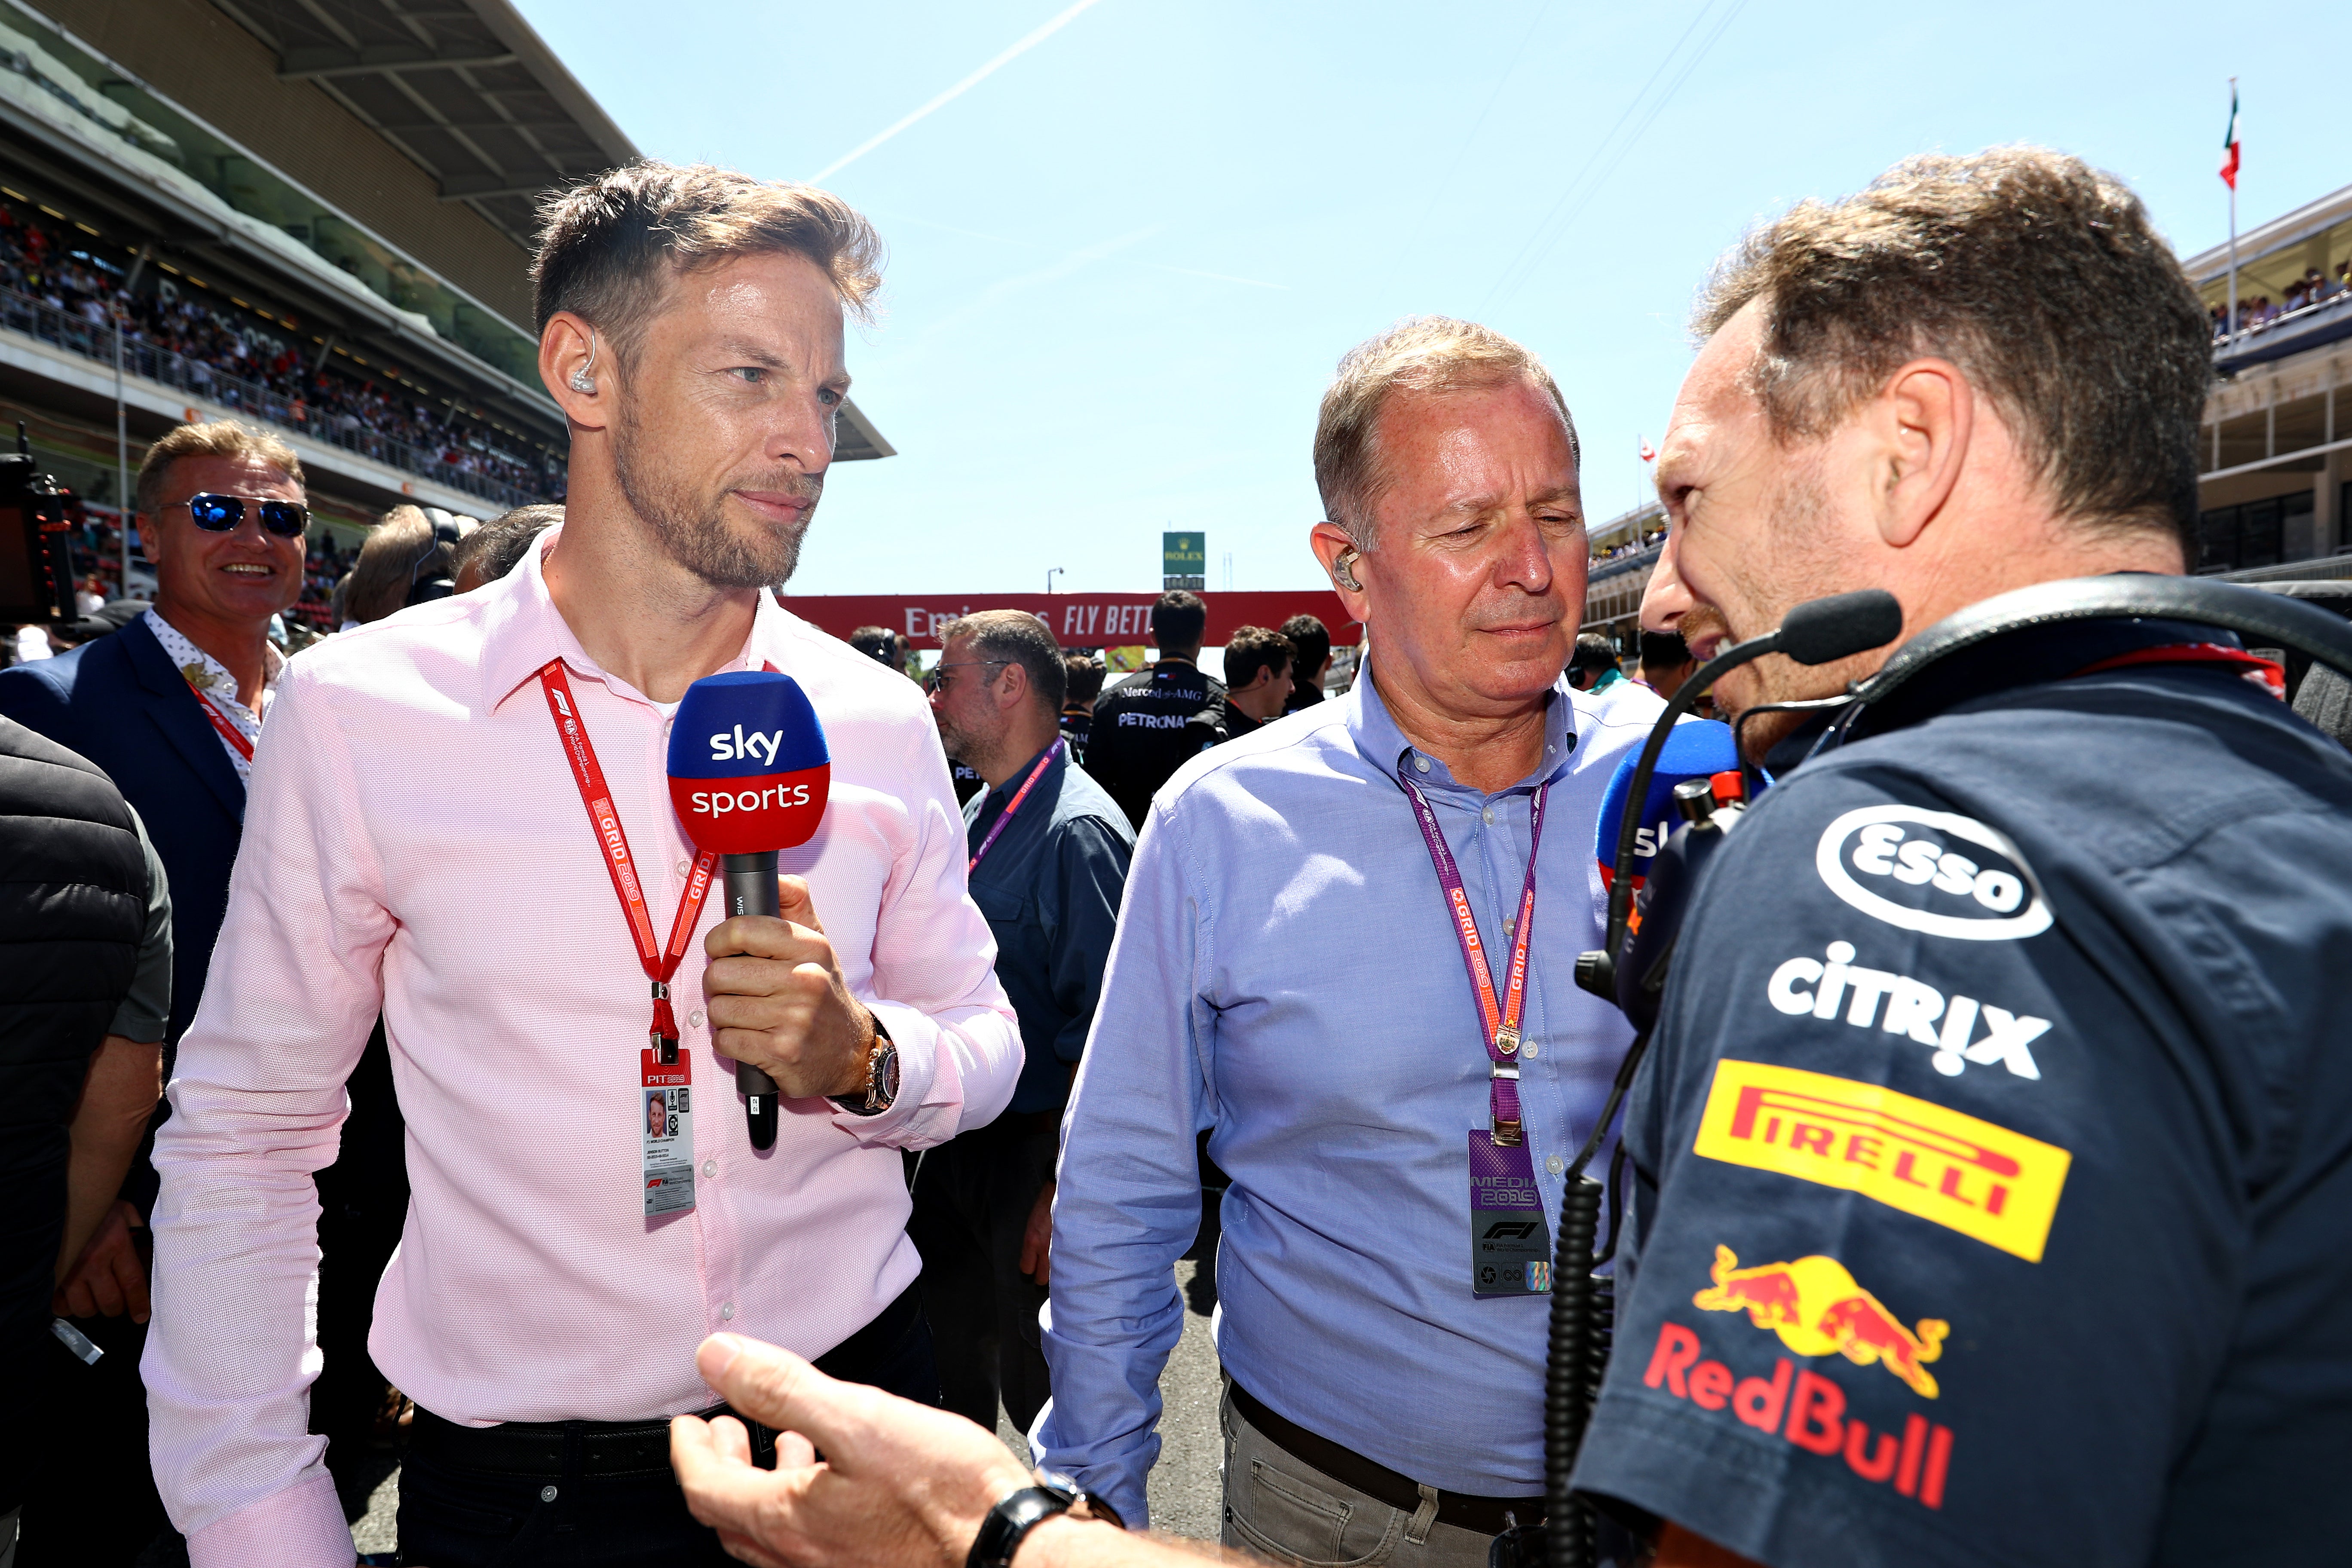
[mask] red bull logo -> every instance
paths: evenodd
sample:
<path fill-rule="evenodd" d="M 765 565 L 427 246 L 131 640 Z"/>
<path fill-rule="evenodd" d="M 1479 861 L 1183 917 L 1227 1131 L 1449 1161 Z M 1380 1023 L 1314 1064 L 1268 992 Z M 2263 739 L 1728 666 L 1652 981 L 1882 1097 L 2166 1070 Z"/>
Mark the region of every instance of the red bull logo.
<path fill-rule="evenodd" d="M 1846 1393 L 1834 1380 L 1808 1370 L 1800 1371 L 1787 1355 L 1777 1358 L 1772 1375 L 1738 1377 L 1724 1362 L 1704 1358 L 1697 1332 L 1670 1321 L 1663 1323 L 1643 1384 L 1714 1413 L 1728 1408 L 1740 1422 L 1823 1458 L 1841 1458 L 1862 1481 L 1891 1485 L 1897 1495 L 1936 1510 L 1943 1506 L 1955 1441 L 1952 1430 L 1915 1412 L 1906 1415 L 1902 1434 L 1877 1431 L 1858 1415 L 1848 1415 Z M 1801 1300 L 1801 1289 L 1750 1270 L 1767 1311 L 1777 1313 L 1790 1300 Z M 1729 1309 L 1753 1308 L 1743 1299 Z"/>
<path fill-rule="evenodd" d="M 1924 1364 L 1937 1360 L 1950 1326 L 1942 1320 L 1924 1319 L 1909 1329 L 1834 1259 L 1819 1255 L 1743 1268 L 1730 1247 L 1717 1246 L 1710 1287 L 1694 1296 L 1693 1304 L 1705 1311 L 1747 1311 L 1754 1327 L 1774 1331 L 1787 1349 L 1808 1358 L 1838 1353 L 1858 1365 L 1881 1364 L 1923 1397 L 1937 1398 L 1938 1384 Z"/>

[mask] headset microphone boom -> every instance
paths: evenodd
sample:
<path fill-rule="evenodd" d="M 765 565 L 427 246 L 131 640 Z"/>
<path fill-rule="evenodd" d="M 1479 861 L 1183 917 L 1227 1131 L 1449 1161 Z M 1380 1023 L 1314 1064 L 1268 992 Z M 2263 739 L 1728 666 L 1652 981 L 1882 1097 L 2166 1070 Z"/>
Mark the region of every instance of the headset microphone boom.
<path fill-rule="evenodd" d="M 824 732 L 811 704 L 794 679 L 775 671 L 736 671 L 707 677 L 690 685 L 672 722 L 667 768 L 672 800 L 684 830 L 698 849 L 720 854 L 727 916 L 779 914 L 778 852 L 803 845 L 817 833 L 829 795 L 830 761 Z M 764 1071 L 739 1060 L 736 1085 L 745 1098 L 751 1142 L 756 1150 L 772 1147 L 777 1129 L 777 1086 Z"/>

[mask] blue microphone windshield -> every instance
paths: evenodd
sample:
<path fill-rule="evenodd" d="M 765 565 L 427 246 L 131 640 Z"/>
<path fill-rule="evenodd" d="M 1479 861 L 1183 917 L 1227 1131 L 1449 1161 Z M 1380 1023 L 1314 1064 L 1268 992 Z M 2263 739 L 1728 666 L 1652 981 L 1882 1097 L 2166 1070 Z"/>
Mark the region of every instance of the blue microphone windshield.
<path fill-rule="evenodd" d="M 829 752 L 822 727 L 805 694 L 793 677 L 772 671 L 734 671 L 704 678 L 690 685 L 672 723 L 667 765 L 673 800 L 688 835 L 698 847 L 729 855 L 796 847 L 814 835 L 824 813 L 829 788 Z"/>
<path fill-rule="evenodd" d="M 1731 728 L 1716 721 L 1685 721 L 1672 728 L 1655 766 L 1641 812 L 1632 869 L 1636 888 L 1643 883 L 1653 858 L 1680 822 L 1672 802 L 1673 788 L 1692 778 L 1706 778 L 1740 766 Z M 1605 887 L 1614 880 L 1616 853 L 1639 748 L 1627 751 L 1609 784 L 1599 816 L 1596 836 L 1596 857 Z"/>

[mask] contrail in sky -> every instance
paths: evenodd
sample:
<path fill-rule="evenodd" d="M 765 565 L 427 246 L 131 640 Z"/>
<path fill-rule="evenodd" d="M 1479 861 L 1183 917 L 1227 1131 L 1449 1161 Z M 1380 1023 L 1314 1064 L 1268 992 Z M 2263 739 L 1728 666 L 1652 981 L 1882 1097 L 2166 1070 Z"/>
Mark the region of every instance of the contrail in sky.
<path fill-rule="evenodd" d="M 808 184 L 818 184 L 942 107 L 1060 29 L 1097 4 L 1098 0 L 1080 0 L 1022 38 L 949 89 L 841 157 L 810 178 Z"/>

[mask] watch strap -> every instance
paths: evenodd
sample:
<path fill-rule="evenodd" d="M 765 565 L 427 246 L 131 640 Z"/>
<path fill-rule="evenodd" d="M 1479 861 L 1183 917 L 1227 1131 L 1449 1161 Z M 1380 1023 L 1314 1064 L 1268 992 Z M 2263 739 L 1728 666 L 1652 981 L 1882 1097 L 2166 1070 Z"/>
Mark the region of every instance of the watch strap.
<path fill-rule="evenodd" d="M 882 1114 L 895 1102 L 897 1083 L 892 1082 L 888 1095 L 877 1093 L 887 1064 L 891 1076 L 896 1079 L 896 1045 L 878 1015 L 868 1009 L 875 1029 L 875 1039 L 869 1047 L 866 1062 L 866 1083 L 862 1092 L 850 1096 L 829 1097 L 837 1108 L 864 1118 Z"/>
<path fill-rule="evenodd" d="M 999 1501 L 984 1518 L 967 1559 L 966 1568 L 1007 1568 L 1028 1532 L 1039 1522 L 1069 1510 L 1070 1500 L 1043 1488 L 1033 1486 L 1016 1490 Z"/>

